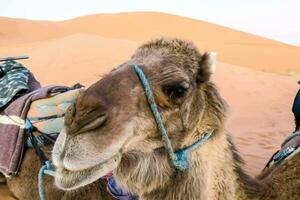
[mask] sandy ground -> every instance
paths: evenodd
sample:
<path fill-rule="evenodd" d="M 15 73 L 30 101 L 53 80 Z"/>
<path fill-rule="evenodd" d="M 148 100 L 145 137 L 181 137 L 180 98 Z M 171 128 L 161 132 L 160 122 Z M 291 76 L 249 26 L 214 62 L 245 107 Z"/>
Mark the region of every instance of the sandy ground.
<path fill-rule="evenodd" d="M 219 88 L 221 93 L 228 103 L 230 108 L 227 127 L 246 163 L 245 170 L 252 175 L 258 174 L 264 166 L 271 155 L 279 146 L 286 134 L 294 128 L 291 107 L 294 96 L 299 87 L 296 83 L 296 77 L 300 78 L 300 48 L 283 44 L 275 41 L 200 21 L 170 15 L 153 13 L 127 13 L 111 15 L 94 15 L 61 22 L 33 21 L 17 19 L 0 18 L 0 49 L 0 56 L 26 54 L 32 58 L 23 62 L 36 76 L 43 85 L 54 84 L 62 84 L 71 85 L 77 82 L 88 85 L 98 80 L 114 67 L 128 59 L 138 45 L 145 41 L 155 37 L 166 36 L 176 36 L 194 41 L 201 51 L 212 50 L 218 53 L 218 66 L 214 80 Z M 9 199 L 9 194 L 4 186 L 0 186 L 0 199 Z"/>

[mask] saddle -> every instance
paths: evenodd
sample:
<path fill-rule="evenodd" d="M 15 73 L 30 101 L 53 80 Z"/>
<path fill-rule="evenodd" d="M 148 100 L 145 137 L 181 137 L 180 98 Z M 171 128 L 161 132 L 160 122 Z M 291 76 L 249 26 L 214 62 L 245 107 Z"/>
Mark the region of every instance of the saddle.
<path fill-rule="evenodd" d="M 83 89 L 81 88 L 76 89 L 76 87 L 71 87 L 66 91 L 62 91 L 58 93 L 53 94 L 49 97 L 32 102 L 29 109 L 27 113 L 27 118 L 30 122 L 34 128 L 33 135 L 35 136 L 38 146 L 46 146 L 55 142 L 56 138 L 61 130 L 63 126 L 64 120 L 64 116 L 67 109 L 71 104 L 75 103 L 76 99 L 79 94 Z M 29 147 L 33 147 L 32 141 L 27 138 L 25 142 L 25 146 Z"/>
<path fill-rule="evenodd" d="M 287 136 L 281 146 L 281 149 L 275 152 L 270 159 L 265 168 L 268 168 L 276 164 L 280 164 L 281 163 L 285 160 L 287 160 L 291 158 L 296 154 L 300 152 L 300 90 L 299 90 L 296 95 L 294 101 L 292 109 L 295 119 L 295 130 L 287 135 Z"/>
<path fill-rule="evenodd" d="M 77 84 L 72 87 L 60 86 L 54 86 L 40 87 L 39 83 L 30 72 L 21 64 L 14 61 L 17 59 L 23 59 L 24 57 L 12 57 L 0 60 L 5 62 L 0 64 L 1 71 L 0 84 L 1 88 L 0 95 L 0 172 L 7 177 L 13 176 L 17 174 L 22 158 L 24 149 L 33 147 L 36 149 L 43 145 L 54 144 L 55 140 L 63 126 L 64 114 L 69 106 L 75 102 L 78 95 L 83 89 L 81 85 Z"/>

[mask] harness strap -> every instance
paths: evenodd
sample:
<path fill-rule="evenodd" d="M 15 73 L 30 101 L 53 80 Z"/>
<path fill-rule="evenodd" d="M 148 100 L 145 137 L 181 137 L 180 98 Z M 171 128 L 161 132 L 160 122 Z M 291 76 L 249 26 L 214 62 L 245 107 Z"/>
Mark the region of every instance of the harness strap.
<path fill-rule="evenodd" d="M 37 142 L 37 144 L 39 147 L 44 146 L 51 145 L 49 144 L 54 144 L 57 137 L 59 133 L 56 133 L 46 134 L 39 131 L 38 132 L 42 135 L 34 136 Z M 33 145 L 31 140 L 29 139 L 28 138 L 25 142 L 25 146 L 29 148 L 33 148 Z"/>
<path fill-rule="evenodd" d="M 132 67 L 136 73 L 142 85 L 145 92 L 146 97 L 152 113 L 155 119 L 158 128 L 163 140 L 164 146 L 168 153 L 172 166 L 179 170 L 184 171 L 189 168 L 188 167 L 189 163 L 188 162 L 188 153 L 202 146 L 204 142 L 205 142 L 209 139 L 213 132 L 213 130 L 209 131 L 209 132 L 202 135 L 202 137 L 193 144 L 185 148 L 180 150 L 175 153 L 172 146 L 166 130 L 162 121 L 162 119 L 159 112 L 156 104 L 154 98 L 150 85 L 145 75 L 141 69 L 136 64 L 132 64 Z"/>
<path fill-rule="evenodd" d="M 37 129 L 31 124 L 30 120 L 26 119 L 25 122 L 25 131 L 30 140 L 32 145 L 35 150 L 35 151 L 38 156 L 41 163 L 41 165 L 45 165 L 47 160 L 47 159 L 44 153 L 40 148 L 38 144 L 38 142 L 36 138 L 33 134 L 33 130 L 34 131 Z"/>
<path fill-rule="evenodd" d="M 40 122 L 41 121 L 53 119 L 60 118 L 64 117 L 64 114 L 60 114 L 62 115 L 53 115 L 42 117 L 34 117 L 30 118 L 31 121 L 36 122 Z"/>

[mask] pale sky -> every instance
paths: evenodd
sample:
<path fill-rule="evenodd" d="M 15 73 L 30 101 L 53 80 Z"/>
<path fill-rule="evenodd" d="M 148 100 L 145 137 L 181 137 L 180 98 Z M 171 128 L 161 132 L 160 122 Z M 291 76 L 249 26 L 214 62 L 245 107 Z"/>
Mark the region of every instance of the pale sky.
<path fill-rule="evenodd" d="M 169 13 L 199 19 L 252 33 L 295 45 L 300 46 L 300 0 L 0 0 L 0 16 L 33 19 L 61 20 L 89 14 L 104 13 L 112 13 L 138 11 L 155 11 Z"/>

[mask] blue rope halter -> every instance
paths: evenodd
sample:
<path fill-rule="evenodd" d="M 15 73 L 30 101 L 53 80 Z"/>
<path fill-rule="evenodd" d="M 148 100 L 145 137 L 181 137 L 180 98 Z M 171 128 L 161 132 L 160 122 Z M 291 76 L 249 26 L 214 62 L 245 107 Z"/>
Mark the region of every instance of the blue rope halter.
<path fill-rule="evenodd" d="M 43 178 L 44 174 L 46 174 L 54 177 L 55 175 L 54 166 L 53 166 L 51 161 L 46 159 L 42 151 L 43 156 L 42 154 L 41 156 L 41 152 L 39 152 L 38 155 L 41 160 L 41 163 L 42 165 L 38 173 L 38 191 L 40 199 L 41 200 L 45 200 L 44 190 L 43 183 Z M 30 120 L 28 119 L 25 120 L 25 125 L 24 129 L 30 131 L 32 131 L 33 126 Z M 35 141 L 35 144 L 32 140 L 31 143 L 36 149 L 36 146 L 34 145 L 38 145 L 37 141 Z M 39 148 L 34 150 L 39 151 L 41 151 Z M 36 140 L 36 138 L 33 138 L 33 140 Z"/>
<path fill-rule="evenodd" d="M 152 112 L 159 130 L 165 147 L 169 155 L 170 160 L 173 167 L 182 171 L 184 171 L 189 168 L 188 167 L 189 163 L 188 162 L 188 153 L 200 147 L 205 142 L 209 139 L 213 132 L 213 130 L 203 134 L 201 138 L 191 145 L 175 152 L 174 151 L 172 147 L 171 143 L 166 131 L 156 104 L 153 95 L 150 85 L 145 75 L 141 69 L 136 64 L 132 64 L 132 66 L 136 73 L 143 87 L 147 100 Z"/>

